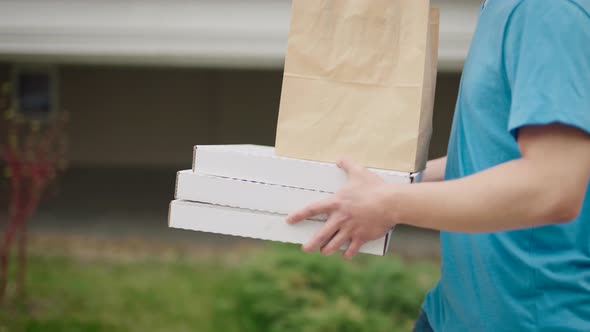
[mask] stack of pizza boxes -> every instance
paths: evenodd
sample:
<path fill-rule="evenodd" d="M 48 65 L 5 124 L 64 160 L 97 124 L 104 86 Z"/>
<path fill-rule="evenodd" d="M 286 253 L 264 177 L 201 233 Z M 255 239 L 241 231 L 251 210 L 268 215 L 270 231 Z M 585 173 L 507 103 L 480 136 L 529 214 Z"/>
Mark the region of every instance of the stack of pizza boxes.
<path fill-rule="evenodd" d="M 333 163 L 312 161 L 276 156 L 274 148 L 254 145 L 207 145 L 194 147 L 193 169 L 178 172 L 176 183 L 175 200 L 170 203 L 169 227 L 198 231 L 259 239 L 301 244 L 311 239 L 325 221 L 325 216 L 318 216 L 313 219 L 292 225 L 286 223 L 287 215 L 304 207 L 309 204 L 329 197 L 346 183 L 346 174 Z M 388 182 L 409 184 L 415 181 L 418 174 L 414 173 L 370 169 Z M 381 238 L 367 243 L 361 248 L 361 252 L 383 256 L 387 251 L 390 238 L 389 234 Z"/>

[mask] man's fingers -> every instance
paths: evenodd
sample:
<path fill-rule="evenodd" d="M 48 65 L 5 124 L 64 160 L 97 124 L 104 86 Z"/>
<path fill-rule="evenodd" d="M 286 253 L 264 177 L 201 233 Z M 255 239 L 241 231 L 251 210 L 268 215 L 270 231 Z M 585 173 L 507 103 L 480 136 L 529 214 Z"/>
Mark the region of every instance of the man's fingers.
<path fill-rule="evenodd" d="M 332 255 L 332 254 L 338 250 L 345 244 L 350 240 L 350 235 L 349 237 L 348 232 L 340 231 L 332 238 L 332 240 L 327 244 L 321 248 L 321 253 L 326 256 Z"/>
<path fill-rule="evenodd" d="M 318 250 L 331 240 L 339 229 L 341 223 L 340 220 L 333 216 L 332 216 L 318 232 L 314 236 L 311 240 L 304 244 L 302 248 L 305 252 L 312 252 Z"/>
<path fill-rule="evenodd" d="M 349 176 L 362 173 L 364 169 L 361 165 L 349 159 L 344 158 L 346 159 L 342 159 L 337 163 L 338 167 L 345 171 Z"/>
<path fill-rule="evenodd" d="M 333 198 L 330 198 L 314 203 L 301 210 L 296 212 L 289 215 L 287 219 L 287 223 L 294 224 L 313 217 L 323 214 L 330 214 L 337 206 L 337 202 Z"/>
<path fill-rule="evenodd" d="M 363 243 L 362 242 L 358 240 L 354 240 L 349 246 L 348 248 L 343 255 L 345 259 L 352 259 L 359 251 Z"/>

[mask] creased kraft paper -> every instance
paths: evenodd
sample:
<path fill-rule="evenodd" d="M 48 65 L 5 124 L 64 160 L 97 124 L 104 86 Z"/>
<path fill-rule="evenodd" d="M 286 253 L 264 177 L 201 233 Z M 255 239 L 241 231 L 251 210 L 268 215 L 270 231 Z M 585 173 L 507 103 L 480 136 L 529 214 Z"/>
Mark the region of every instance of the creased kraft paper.
<path fill-rule="evenodd" d="M 425 167 L 432 128 L 432 117 L 437 67 L 439 10 L 430 8 L 429 0 L 293 0 L 292 13 L 280 108 L 276 144 L 276 154 L 287 157 L 332 162 L 344 157 L 351 158 L 368 167 L 412 172 L 421 170 Z"/>

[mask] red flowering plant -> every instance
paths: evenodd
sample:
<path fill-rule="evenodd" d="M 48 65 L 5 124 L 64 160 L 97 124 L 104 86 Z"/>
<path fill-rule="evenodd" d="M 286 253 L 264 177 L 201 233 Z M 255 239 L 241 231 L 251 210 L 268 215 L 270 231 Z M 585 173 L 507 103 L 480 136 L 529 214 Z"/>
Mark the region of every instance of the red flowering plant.
<path fill-rule="evenodd" d="M 16 288 L 18 294 L 23 295 L 25 288 L 26 256 L 27 238 L 27 223 L 34 214 L 48 186 L 54 182 L 59 172 L 65 170 L 65 139 L 64 130 L 67 119 L 66 113 L 60 113 L 44 119 L 29 117 L 16 111 L 12 96 L 12 88 L 9 82 L 0 83 L 0 110 L 2 114 L 0 121 L 0 166 L 4 166 L 4 185 L 0 186 L 0 190 L 9 194 L 2 193 L 0 202 L 7 206 L 8 210 L 6 221 L 0 225 L 4 228 L 0 241 L 0 301 L 5 297 L 8 283 L 8 269 L 11 256 L 11 250 L 16 244 L 17 254 L 17 273 Z"/>

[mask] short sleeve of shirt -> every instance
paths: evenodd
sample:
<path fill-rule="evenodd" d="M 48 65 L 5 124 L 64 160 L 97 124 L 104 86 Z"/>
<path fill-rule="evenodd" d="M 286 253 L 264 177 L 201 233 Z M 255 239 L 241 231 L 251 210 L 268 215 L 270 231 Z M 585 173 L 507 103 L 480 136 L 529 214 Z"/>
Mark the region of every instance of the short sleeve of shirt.
<path fill-rule="evenodd" d="M 543 125 L 553 123 L 560 123 L 578 128 L 590 134 L 590 0 L 523 0 L 512 14 L 505 33 L 504 46 L 504 63 L 511 90 L 511 105 L 508 129 L 515 138 L 519 128 L 530 125 Z"/>

